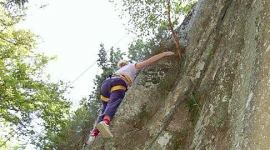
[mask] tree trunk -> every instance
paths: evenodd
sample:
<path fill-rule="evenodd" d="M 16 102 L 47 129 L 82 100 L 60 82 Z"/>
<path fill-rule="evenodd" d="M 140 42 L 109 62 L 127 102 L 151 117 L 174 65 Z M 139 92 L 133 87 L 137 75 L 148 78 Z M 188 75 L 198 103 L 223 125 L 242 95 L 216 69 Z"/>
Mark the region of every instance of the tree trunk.
<path fill-rule="evenodd" d="M 181 47 L 180 49 L 180 47 L 178 34 L 175 32 L 173 22 L 172 24 L 170 12 L 171 12 L 171 5 L 170 0 L 166 0 L 167 4 L 167 15 L 168 23 L 168 27 L 172 34 L 173 40 L 176 47 L 176 51 L 180 59 L 182 55 Z"/>

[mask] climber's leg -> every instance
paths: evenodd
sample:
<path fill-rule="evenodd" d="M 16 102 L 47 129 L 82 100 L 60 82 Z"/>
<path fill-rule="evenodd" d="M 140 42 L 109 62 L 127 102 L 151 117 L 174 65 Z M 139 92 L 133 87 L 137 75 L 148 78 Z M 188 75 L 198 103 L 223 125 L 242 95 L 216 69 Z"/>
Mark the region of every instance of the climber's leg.
<path fill-rule="evenodd" d="M 96 124 L 102 121 L 104 116 L 104 113 L 106 109 L 108 103 L 107 102 L 103 102 L 102 100 L 102 104 L 103 106 L 96 121 Z"/>
<path fill-rule="evenodd" d="M 110 119 L 114 119 L 113 118 L 117 110 L 123 99 L 125 95 L 125 90 L 116 90 L 118 91 L 113 91 L 110 96 L 110 99 L 104 112 L 104 115 L 106 115 L 110 117 Z"/>
<path fill-rule="evenodd" d="M 110 84 L 111 83 L 109 78 L 104 81 L 103 82 L 101 88 L 101 96 L 100 98 L 102 102 L 102 109 L 100 111 L 99 115 L 96 120 L 93 130 L 90 131 L 90 133 L 88 141 L 85 143 L 90 144 L 91 144 L 98 135 L 99 135 L 100 131 L 96 128 L 97 124 L 103 120 L 104 114 L 105 109 L 106 111 L 107 104 L 109 100 L 110 92 L 111 87 Z"/>
<path fill-rule="evenodd" d="M 105 110 L 103 114 L 104 114 L 103 121 L 98 124 L 97 127 L 100 131 L 103 136 L 106 137 L 112 137 L 112 134 L 109 129 L 110 120 L 113 119 L 114 116 L 125 95 L 126 87 L 127 89 L 126 84 L 122 79 L 118 78 L 113 78 L 111 84 L 112 85 L 110 91 L 111 92 L 110 95 L 108 103 Z"/>

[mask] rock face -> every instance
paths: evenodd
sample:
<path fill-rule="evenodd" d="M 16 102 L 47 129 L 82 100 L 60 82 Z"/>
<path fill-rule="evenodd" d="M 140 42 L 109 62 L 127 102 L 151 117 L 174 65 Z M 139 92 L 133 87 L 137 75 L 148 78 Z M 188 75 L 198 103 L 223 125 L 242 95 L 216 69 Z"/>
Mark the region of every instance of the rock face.
<path fill-rule="evenodd" d="M 115 137 L 111 139 L 97 139 L 91 149 L 120 150 L 155 150 L 212 149 L 222 150 L 255 149 L 266 150 L 270 148 L 270 0 L 199 0 L 189 20 L 178 29 L 187 35 L 188 42 L 185 54 L 180 63 L 176 58 L 165 59 L 141 72 L 136 79 L 136 84 L 130 88 L 113 121 L 111 129 Z"/>

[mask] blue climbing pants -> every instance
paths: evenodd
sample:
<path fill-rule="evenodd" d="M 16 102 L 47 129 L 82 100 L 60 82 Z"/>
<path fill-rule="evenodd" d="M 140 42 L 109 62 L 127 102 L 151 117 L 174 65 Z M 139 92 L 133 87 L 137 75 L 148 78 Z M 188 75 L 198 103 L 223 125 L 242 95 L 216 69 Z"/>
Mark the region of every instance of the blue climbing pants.
<path fill-rule="evenodd" d="M 100 97 L 103 106 L 101 111 L 98 117 L 97 122 L 98 123 L 102 121 L 104 116 L 104 115 L 108 115 L 111 119 L 113 118 L 115 114 L 125 95 L 125 93 L 127 89 L 127 85 L 125 81 L 119 77 L 111 77 L 109 78 L 108 78 L 104 81 L 103 82 L 101 86 L 101 97 Z"/>

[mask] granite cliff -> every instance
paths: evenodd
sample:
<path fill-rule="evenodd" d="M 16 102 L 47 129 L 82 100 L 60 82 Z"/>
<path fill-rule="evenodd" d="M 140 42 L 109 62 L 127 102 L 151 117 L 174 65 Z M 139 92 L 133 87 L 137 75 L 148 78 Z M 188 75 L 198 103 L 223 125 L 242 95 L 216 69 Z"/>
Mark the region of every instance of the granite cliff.
<path fill-rule="evenodd" d="M 140 72 L 133 87 L 130 88 L 112 123 L 111 129 L 114 135 L 114 139 L 97 139 L 90 149 L 105 150 L 176 150 L 195 149 L 240 150 L 253 149 L 266 150 L 270 148 L 270 24 L 270 0 L 199 0 L 192 12 L 185 20 L 178 30 L 182 38 L 181 43 L 186 43 L 186 52 L 180 61 L 176 58 L 168 58 Z"/>

